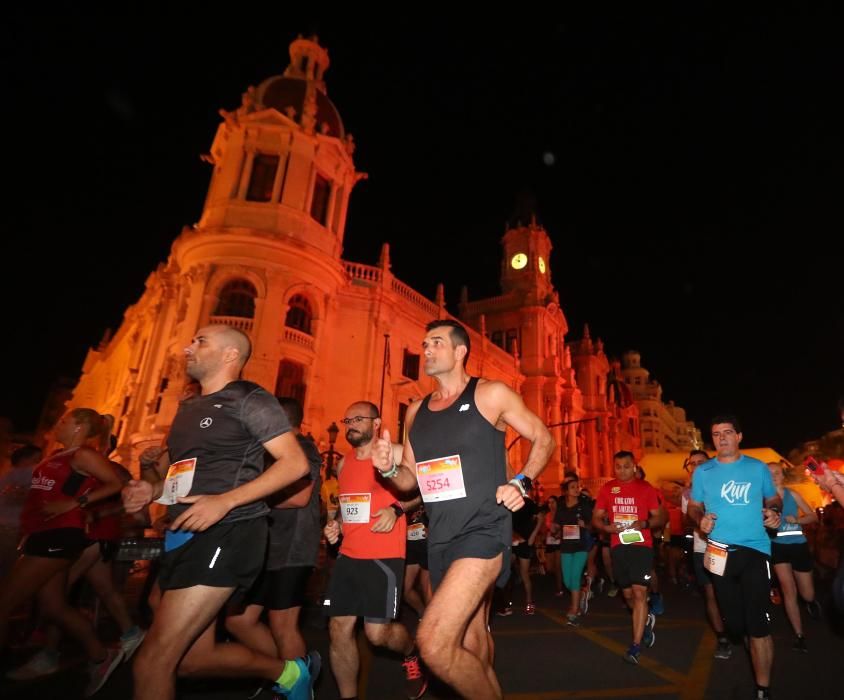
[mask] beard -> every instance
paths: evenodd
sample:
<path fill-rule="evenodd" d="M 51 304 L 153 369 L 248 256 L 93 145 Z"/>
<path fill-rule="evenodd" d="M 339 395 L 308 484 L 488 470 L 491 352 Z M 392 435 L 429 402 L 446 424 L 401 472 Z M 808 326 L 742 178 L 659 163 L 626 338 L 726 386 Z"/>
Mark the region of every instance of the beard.
<path fill-rule="evenodd" d="M 351 429 L 347 431 L 345 436 L 348 443 L 354 447 L 359 447 L 368 443 L 372 440 L 372 432 L 359 431 Z"/>

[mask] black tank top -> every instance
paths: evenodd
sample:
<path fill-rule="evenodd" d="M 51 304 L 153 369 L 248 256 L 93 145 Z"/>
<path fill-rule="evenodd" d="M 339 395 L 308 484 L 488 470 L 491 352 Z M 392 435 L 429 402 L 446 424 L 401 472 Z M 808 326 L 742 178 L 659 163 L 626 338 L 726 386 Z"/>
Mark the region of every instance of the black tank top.
<path fill-rule="evenodd" d="M 422 462 L 459 455 L 466 496 L 434 502 L 425 497 L 425 507 L 429 517 L 429 546 L 444 545 L 461 536 L 481 531 L 499 538 L 504 546 L 512 544 L 511 514 L 506 508 L 496 503 L 496 489 L 506 482 L 505 434 L 493 426 L 479 411 L 474 400 L 478 377 L 472 377 L 457 401 L 442 411 L 431 411 L 428 407 L 430 395 L 425 398 L 415 417 L 409 436 L 417 466 L 417 474 L 424 497 Z"/>

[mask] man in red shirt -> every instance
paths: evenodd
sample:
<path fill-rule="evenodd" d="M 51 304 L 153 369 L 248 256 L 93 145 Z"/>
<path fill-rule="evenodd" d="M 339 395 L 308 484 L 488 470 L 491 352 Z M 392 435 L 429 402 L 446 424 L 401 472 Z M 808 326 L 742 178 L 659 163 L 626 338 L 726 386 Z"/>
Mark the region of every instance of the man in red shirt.
<path fill-rule="evenodd" d="M 614 466 L 616 478 L 603 486 L 599 492 L 593 514 L 593 525 L 597 531 L 611 534 L 611 550 L 612 566 L 616 581 L 633 613 L 633 641 L 624 658 L 629 662 L 638 665 L 641 645 L 651 647 L 655 639 L 653 631 L 656 616 L 648 613 L 647 597 L 653 562 L 652 536 L 650 530 L 665 525 L 656 490 L 647 481 L 636 479 L 636 467 L 634 455 L 626 450 L 614 454 Z"/>
<path fill-rule="evenodd" d="M 349 406 L 342 421 L 346 427 L 346 439 L 353 448 L 338 463 L 339 505 L 336 519 L 328 522 L 324 530 L 327 541 L 333 545 L 343 538 L 323 606 L 324 613 L 331 618 L 329 623 L 331 664 L 342 699 L 356 698 L 358 684 L 359 656 L 355 636 L 357 618 L 364 617 L 364 632 L 373 645 L 387 648 L 404 656 L 407 697 L 412 700 L 422 697 L 427 688 L 427 678 L 421 667 L 413 639 L 404 625 L 397 621 L 401 601 L 406 551 L 406 528 L 405 509 L 412 509 L 422 501 L 418 498 L 402 502 L 392 489 L 392 483 L 379 476 L 372 464 L 372 442 L 380 432 L 381 422 L 378 407 L 367 401 L 358 401 Z M 391 444 L 393 461 L 400 462 L 402 458 L 402 445 Z"/>

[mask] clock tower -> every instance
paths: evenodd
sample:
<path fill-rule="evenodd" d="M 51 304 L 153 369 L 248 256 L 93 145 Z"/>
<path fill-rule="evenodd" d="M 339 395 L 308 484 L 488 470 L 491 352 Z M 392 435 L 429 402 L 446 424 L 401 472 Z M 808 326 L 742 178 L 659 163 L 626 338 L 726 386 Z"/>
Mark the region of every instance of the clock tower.
<path fill-rule="evenodd" d="M 502 240 L 504 256 L 502 262 L 501 281 L 504 294 L 515 293 L 521 295 L 526 303 L 546 303 L 554 293 L 551 277 L 550 263 L 551 241 L 545 230 L 532 215 L 529 225 L 522 225 L 520 221 L 509 227 Z"/>

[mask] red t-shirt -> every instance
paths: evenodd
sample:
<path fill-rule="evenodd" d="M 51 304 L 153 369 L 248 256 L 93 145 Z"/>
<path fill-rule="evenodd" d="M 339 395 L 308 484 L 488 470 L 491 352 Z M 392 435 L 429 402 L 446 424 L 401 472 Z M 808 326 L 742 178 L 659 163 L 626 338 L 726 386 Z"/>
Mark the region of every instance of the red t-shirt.
<path fill-rule="evenodd" d="M 353 451 L 344 456 L 343 466 L 338 477 L 338 499 L 343 522 L 343 538 L 340 548 L 340 554 L 359 559 L 406 558 L 406 517 L 398 518 L 390 533 L 373 533 L 370 529 L 377 519 L 375 513 L 397 501 L 397 497 L 385 487 L 385 480 L 378 475 L 370 459 L 358 460 Z"/>
<path fill-rule="evenodd" d="M 672 502 L 666 500 L 665 506 L 668 513 L 670 533 L 672 537 L 679 536 L 683 536 L 684 532 L 683 521 L 683 514 L 681 508 Z"/>
<path fill-rule="evenodd" d="M 636 479 L 626 482 L 615 479 L 605 484 L 599 491 L 594 509 L 606 511 L 610 524 L 621 523 L 629 524 L 636 520 L 646 520 L 649 516 L 651 510 L 659 509 L 658 491 L 647 481 Z M 641 532 L 645 541 L 631 546 L 646 546 L 651 547 L 653 542 L 650 529 L 646 529 Z M 618 534 L 611 534 L 611 547 L 632 545 L 621 545 Z"/>

